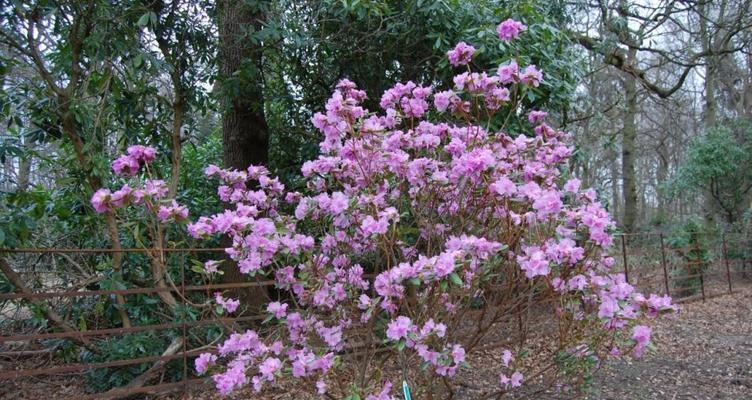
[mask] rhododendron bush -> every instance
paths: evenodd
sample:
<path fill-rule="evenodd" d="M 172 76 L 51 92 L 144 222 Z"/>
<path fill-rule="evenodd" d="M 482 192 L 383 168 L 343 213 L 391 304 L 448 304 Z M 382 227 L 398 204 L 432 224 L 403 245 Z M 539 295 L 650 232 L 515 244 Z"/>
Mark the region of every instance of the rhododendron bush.
<path fill-rule="evenodd" d="M 613 223 L 592 189 L 581 188 L 578 179 L 563 177 L 571 153 L 567 134 L 545 124 L 545 111 L 529 112 L 530 132 L 506 132 L 502 123 L 519 111 L 519 98 L 542 82 L 543 74 L 534 65 L 520 66 L 513 60 L 490 73 L 472 71 L 473 47 L 462 42 L 448 54 L 451 65 L 465 69 L 446 91 L 409 82 L 397 84 L 383 94 L 378 111 L 360 107 L 367 95 L 347 79 L 339 82 L 323 113 L 317 113 L 311 121 L 323 133 L 319 157 L 302 167 L 308 190 L 290 193 L 265 167 L 253 166 L 242 172 L 209 166 L 205 173 L 220 180 L 219 197 L 231 206 L 222 213 L 200 218 L 187 228 L 196 239 L 227 235 L 233 240 L 226 252 L 236 265 L 211 260 L 205 264 L 205 274 L 214 275 L 221 268 L 238 268 L 252 280 L 261 276 L 274 279 L 277 298 L 265 307 L 268 317 L 258 329 L 235 332 L 213 353 L 203 354 L 194 361 L 198 374 L 211 373 L 218 390 L 224 395 L 248 383 L 257 392 L 287 377 L 313 392 L 331 398 L 381 400 L 397 398 L 405 380 L 416 398 L 446 397 L 462 369 L 472 370 L 471 357 L 489 336 L 497 340 L 498 380 L 489 383 L 488 395 L 497 395 L 544 383 L 581 383 L 583 375 L 604 358 L 642 354 L 650 342 L 651 330 L 643 321 L 674 309 L 669 298 L 638 294 L 612 267 L 615 261 L 608 254 Z M 154 211 L 164 223 L 184 219 L 188 211 L 174 201 L 164 199 Z M 526 31 L 527 26 L 510 19 L 497 27 L 500 40 L 510 41 Z M 97 193 L 93 200 L 98 211 L 118 206 L 121 194 Z M 140 157 L 126 156 L 113 166 L 127 176 L 139 167 Z M 230 314 L 243 304 L 218 292 L 215 301 Z M 532 320 L 546 320 L 540 332 L 528 332 Z M 546 336 L 544 346 L 526 339 L 536 333 Z"/>

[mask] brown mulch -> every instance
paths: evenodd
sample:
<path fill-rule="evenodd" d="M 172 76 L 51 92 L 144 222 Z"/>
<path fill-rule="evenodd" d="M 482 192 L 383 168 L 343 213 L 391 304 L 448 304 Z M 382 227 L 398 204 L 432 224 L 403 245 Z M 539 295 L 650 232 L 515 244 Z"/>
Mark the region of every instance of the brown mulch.
<path fill-rule="evenodd" d="M 737 290 L 732 294 L 713 298 L 703 302 L 699 301 L 682 304 L 681 313 L 675 319 L 658 321 L 654 327 L 654 340 L 658 349 L 638 360 L 626 360 L 612 361 L 598 373 L 592 393 L 586 398 L 593 399 L 632 399 L 636 400 L 663 399 L 679 400 L 686 399 L 727 399 L 732 400 L 752 399 L 752 287 L 746 286 Z"/>

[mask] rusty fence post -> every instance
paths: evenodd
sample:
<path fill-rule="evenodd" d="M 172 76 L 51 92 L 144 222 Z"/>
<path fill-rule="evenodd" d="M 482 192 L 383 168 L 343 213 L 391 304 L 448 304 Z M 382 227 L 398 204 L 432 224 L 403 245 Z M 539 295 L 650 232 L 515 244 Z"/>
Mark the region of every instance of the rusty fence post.
<path fill-rule="evenodd" d="M 187 307 L 185 273 L 185 259 L 186 261 L 185 253 L 181 252 L 182 257 L 179 258 L 181 286 L 180 289 L 182 303 L 183 305 L 181 314 L 182 330 L 182 348 L 183 374 L 183 386 L 182 384 L 183 395 L 187 394 L 188 378 L 188 368 L 187 345 L 188 338 L 187 331 Z"/>
<path fill-rule="evenodd" d="M 668 273 L 667 268 L 667 263 L 665 250 L 664 237 L 663 233 L 661 231 L 660 236 L 660 241 L 662 261 L 661 260 L 663 272 L 666 294 L 670 296 L 669 281 Z"/>
<path fill-rule="evenodd" d="M 726 271 L 728 286 L 728 292 L 732 294 L 732 284 L 730 270 L 728 255 L 726 236 L 724 232 L 722 235 L 722 244 L 723 248 L 722 250 Z"/>
<path fill-rule="evenodd" d="M 627 255 L 625 233 L 621 233 L 622 252 L 623 256 L 624 268 L 625 279 L 626 283 L 629 283 L 629 279 L 628 260 Z"/>

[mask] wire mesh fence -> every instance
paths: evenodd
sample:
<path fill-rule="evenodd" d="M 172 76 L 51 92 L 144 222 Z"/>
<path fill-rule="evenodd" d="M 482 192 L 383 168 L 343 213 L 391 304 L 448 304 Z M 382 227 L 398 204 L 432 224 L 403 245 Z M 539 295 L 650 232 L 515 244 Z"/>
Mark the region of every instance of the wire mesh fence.
<path fill-rule="evenodd" d="M 241 310 L 232 317 L 222 314 L 210 301 L 217 291 L 233 291 L 234 296 L 255 288 L 271 286 L 271 281 L 231 283 L 213 283 L 190 271 L 190 261 L 217 257 L 225 249 L 124 249 L 118 253 L 122 256 L 120 271 L 113 271 L 111 258 L 118 252 L 108 249 L 24 249 L 2 250 L 0 261 L 2 276 L 0 301 L 0 395 L 13 393 L 15 387 L 28 387 L 34 380 L 61 377 L 83 380 L 92 393 L 88 398 L 117 398 L 140 393 L 153 393 L 186 388 L 206 381 L 192 374 L 193 360 L 199 353 L 209 351 L 228 332 L 242 325 L 263 319 L 260 315 L 248 315 Z M 142 279 L 143 285 L 133 285 Z"/>
<path fill-rule="evenodd" d="M 621 234 L 616 236 L 613 253 L 616 260 L 616 270 L 624 272 L 627 281 L 643 293 L 669 294 L 676 301 L 685 301 L 706 298 L 732 292 L 735 282 L 748 278 L 750 273 L 750 239 L 740 234 L 720 234 L 689 232 L 680 232 L 669 235 L 658 233 Z"/>
<path fill-rule="evenodd" d="M 0 249 L 0 397 L 22 390 L 35 382 L 54 379 L 77 380 L 89 390 L 89 395 L 58 393 L 58 398 L 101 399 L 188 389 L 208 382 L 193 373 L 193 360 L 199 353 L 209 351 L 228 333 L 245 325 L 257 324 L 265 317 L 241 311 L 232 316 L 222 315 L 211 301 L 217 291 L 232 291 L 234 296 L 274 285 L 272 280 L 235 283 L 215 283 L 192 271 L 191 265 L 199 265 L 202 260 L 220 257 L 223 249 L 184 248 L 180 249 L 124 249 L 118 252 L 111 249 Z M 751 239 L 739 234 L 714 235 L 703 233 L 671 234 L 641 233 L 615 235 L 612 252 L 616 262 L 615 271 L 624 273 L 627 280 L 643 293 L 669 294 L 677 301 L 697 300 L 732 292 L 736 286 L 752 277 Z M 112 259 L 117 253 L 122 258 L 119 271 L 112 270 Z"/>

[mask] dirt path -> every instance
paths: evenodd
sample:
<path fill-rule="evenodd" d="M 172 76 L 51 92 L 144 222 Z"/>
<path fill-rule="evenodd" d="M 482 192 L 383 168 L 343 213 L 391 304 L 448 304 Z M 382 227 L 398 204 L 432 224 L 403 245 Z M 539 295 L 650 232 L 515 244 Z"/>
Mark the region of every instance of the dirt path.
<path fill-rule="evenodd" d="M 665 320 L 658 323 L 654 330 L 657 351 L 639 360 L 613 362 L 598 373 L 594 391 L 587 399 L 641 400 L 654 399 L 731 399 L 735 400 L 752 399 L 752 289 L 748 286 L 732 294 L 711 299 L 704 303 L 695 302 L 682 305 L 682 312 L 675 320 Z"/>

